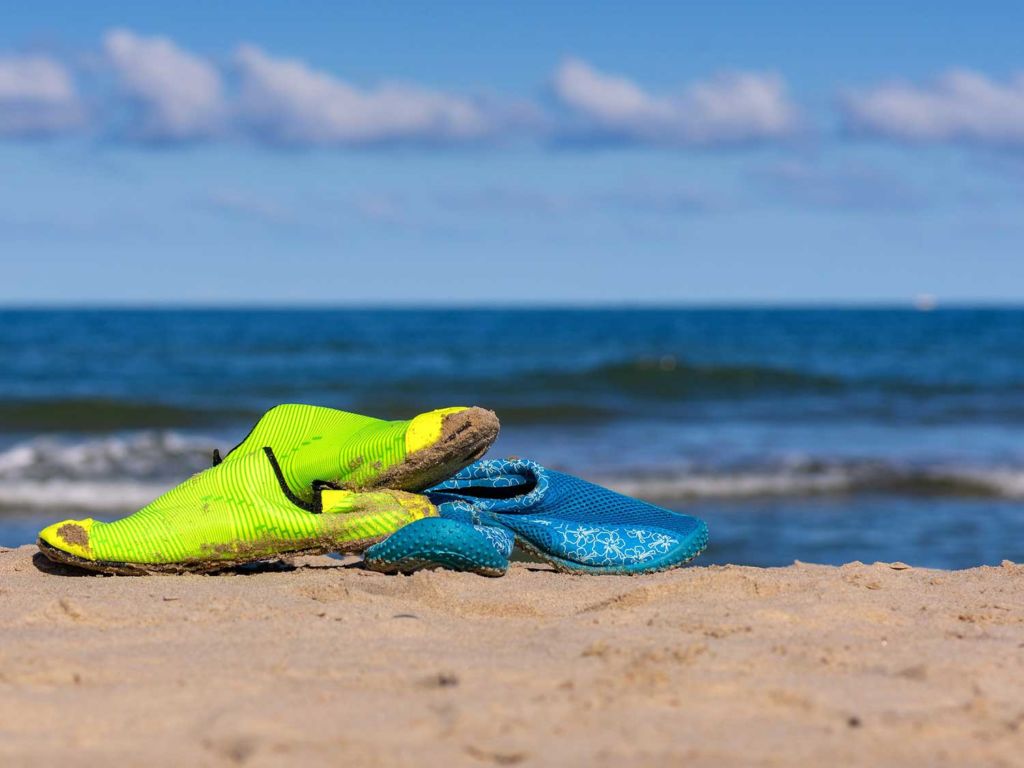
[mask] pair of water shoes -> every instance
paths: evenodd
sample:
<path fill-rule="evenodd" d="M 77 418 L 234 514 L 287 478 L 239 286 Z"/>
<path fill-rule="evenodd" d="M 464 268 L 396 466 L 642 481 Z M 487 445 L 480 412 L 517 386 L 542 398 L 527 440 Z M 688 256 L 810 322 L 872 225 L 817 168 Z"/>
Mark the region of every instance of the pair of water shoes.
<path fill-rule="evenodd" d="M 385 572 L 408 572 L 424 568 L 443 567 L 495 576 L 505 572 L 515 542 L 562 570 L 604 573 L 650 572 L 683 564 L 704 550 L 708 528 L 695 518 L 654 507 L 525 460 L 479 461 L 498 435 L 498 417 L 482 408 L 448 408 L 422 414 L 409 421 L 384 421 L 332 409 L 300 405 L 283 405 L 270 410 L 239 445 L 208 469 L 197 474 L 132 515 L 117 521 L 69 520 L 46 527 L 39 535 L 38 547 L 50 560 L 105 573 L 205 572 L 298 554 L 365 552 L 366 567 Z"/>

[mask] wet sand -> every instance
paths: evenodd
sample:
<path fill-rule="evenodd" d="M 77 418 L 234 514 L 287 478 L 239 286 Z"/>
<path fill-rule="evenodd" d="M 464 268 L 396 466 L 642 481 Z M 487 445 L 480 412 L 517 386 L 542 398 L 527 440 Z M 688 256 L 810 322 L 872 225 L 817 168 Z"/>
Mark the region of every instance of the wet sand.
<path fill-rule="evenodd" d="M 0 552 L 0 764 L 89 766 L 454 765 L 664 766 L 807 765 L 1020 765 L 1024 759 L 1024 565 L 945 572 L 882 564 L 833 567 L 799 564 L 787 568 L 695 567 L 644 577 L 577 577 L 519 563 L 500 580 L 443 572 L 392 578 L 322 557 L 299 559 L 293 569 L 213 576 L 83 577 L 39 562 L 34 546 Z"/>

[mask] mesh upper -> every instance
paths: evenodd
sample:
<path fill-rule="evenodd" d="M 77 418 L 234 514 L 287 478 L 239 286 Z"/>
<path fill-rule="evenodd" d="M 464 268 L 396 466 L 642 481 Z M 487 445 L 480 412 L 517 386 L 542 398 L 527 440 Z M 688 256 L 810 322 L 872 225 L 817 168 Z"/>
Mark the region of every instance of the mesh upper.
<path fill-rule="evenodd" d="M 484 513 L 497 513 L 502 524 L 515 528 L 527 522 L 526 518 L 554 519 L 587 525 L 653 527 L 686 535 L 701 524 L 696 518 L 623 495 L 571 475 L 547 469 L 529 460 L 486 460 L 470 465 L 451 478 L 427 491 L 433 501 L 444 506 L 442 514 L 463 519 Z M 507 488 L 508 498 L 482 498 L 475 495 L 480 489 L 490 489 Z"/>

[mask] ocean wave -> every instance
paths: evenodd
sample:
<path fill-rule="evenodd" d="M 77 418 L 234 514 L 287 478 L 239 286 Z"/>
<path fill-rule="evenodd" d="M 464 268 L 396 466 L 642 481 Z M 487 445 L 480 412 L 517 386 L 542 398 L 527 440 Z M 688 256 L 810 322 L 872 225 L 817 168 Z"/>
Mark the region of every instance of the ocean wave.
<path fill-rule="evenodd" d="M 149 431 L 127 435 L 97 438 L 74 442 L 38 437 L 0 451 L 0 483 L 36 481 L 118 480 L 128 478 L 135 480 L 161 479 L 194 472 L 209 465 L 212 449 L 218 443 L 211 439 L 183 435 L 175 432 Z"/>
<path fill-rule="evenodd" d="M 621 393 L 642 397 L 661 398 L 713 397 L 724 398 L 756 396 L 761 394 L 846 395 L 861 393 L 877 393 L 889 396 L 925 397 L 1002 396 L 1016 397 L 1024 394 L 1024 380 L 981 380 L 959 381 L 921 379 L 895 375 L 861 375 L 851 371 L 844 373 L 827 373 L 800 368 L 752 364 L 698 363 L 667 355 L 659 357 L 645 357 L 609 363 L 585 370 L 570 372 L 544 372 L 533 378 L 525 377 L 523 382 L 539 384 L 541 389 L 615 390 Z"/>
<path fill-rule="evenodd" d="M 20 433 L 106 433 L 142 429 L 197 429 L 249 424 L 277 402 L 311 402 L 391 418 L 406 418 L 426 408 L 462 401 L 495 408 L 506 424 L 590 424 L 662 412 L 673 406 L 690 409 L 692 405 L 739 404 L 755 415 L 775 415 L 787 404 L 797 409 L 783 412 L 788 418 L 805 414 L 897 418 L 939 423 L 993 417 L 1016 423 L 1024 420 L 1024 384 L 1011 382 L 940 382 L 898 377 L 859 376 L 854 372 L 828 374 L 808 368 L 748 364 L 701 363 L 670 355 L 626 358 L 588 367 L 530 367 L 524 363 L 485 370 L 459 369 L 454 363 L 424 372 L 401 368 L 367 378 L 326 368 L 315 370 L 299 366 L 297 375 L 286 378 L 253 376 L 238 382 L 224 381 L 200 394 L 201 382 L 165 391 L 165 401 L 150 402 L 107 395 L 0 399 L 0 431 Z"/>
<path fill-rule="evenodd" d="M 840 391 L 844 385 L 842 379 L 782 368 L 739 365 L 696 365 L 671 357 L 631 359 L 578 370 L 553 369 L 523 370 L 500 375 L 475 375 L 462 371 L 456 377 L 448 373 L 384 382 L 368 390 L 355 390 L 351 381 L 324 383 L 315 391 L 318 403 L 337 395 L 358 410 L 388 418 L 406 418 L 424 408 L 424 403 L 472 402 L 494 408 L 505 425 L 598 423 L 628 416 L 644 409 L 644 403 L 654 403 L 659 409 L 671 401 L 706 400 L 735 400 L 777 394 L 812 395 Z M 297 391 L 290 386 L 275 389 L 274 397 L 301 400 L 310 393 Z"/>
<path fill-rule="evenodd" d="M 762 497 L 805 497 L 871 493 L 928 497 L 963 497 L 1024 498 L 1024 467 L 945 467 L 915 468 L 873 463 L 861 464 L 853 463 L 800 468 L 761 468 L 731 471 L 701 471 L 672 475 L 604 478 L 603 482 L 621 493 L 657 501 L 715 499 L 754 499 Z"/>
<path fill-rule="evenodd" d="M 1024 469 L 897 471 L 892 468 L 871 472 L 834 467 L 817 471 L 755 471 L 724 473 L 705 472 L 671 477 L 596 478 L 615 491 L 660 503 L 730 500 L 755 500 L 761 498 L 820 498 L 862 494 L 883 494 L 924 497 L 1024 499 Z M 0 510 L 52 510 L 56 517 L 77 511 L 116 515 L 134 511 L 166 491 L 187 475 L 162 480 L 65 478 L 43 479 L 0 478 Z"/>
<path fill-rule="evenodd" d="M 320 395 L 344 397 L 370 410 L 405 413 L 418 402 L 467 398 L 507 410 L 510 423 L 522 415 L 525 424 L 536 410 L 543 409 L 547 418 L 557 421 L 576 421 L 584 411 L 588 419 L 627 414 L 645 402 L 660 406 L 673 401 L 755 401 L 759 398 L 802 397 L 870 410 L 893 408 L 903 410 L 913 403 L 967 416 L 994 411 L 1018 416 L 1024 413 L 1024 383 L 930 381 L 896 376 L 863 376 L 850 372 L 832 374 L 808 369 L 753 364 L 699 363 L 669 355 L 618 360 L 582 369 L 548 368 L 512 370 L 503 374 L 437 371 L 430 375 L 375 382 L 371 389 L 355 387 L 351 380 L 321 383 Z M 303 393 L 289 385 L 274 391 L 276 397 L 301 398 Z"/>
<path fill-rule="evenodd" d="M 139 509 L 172 487 L 173 483 L 150 483 L 131 481 L 92 481 L 76 480 L 6 481 L 0 481 L 0 510 L 52 510 L 53 518 L 58 519 L 66 513 L 78 511 L 114 514 L 127 513 Z"/>
<path fill-rule="evenodd" d="M 944 497 L 1024 499 L 1024 466 L 1006 465 L 912 464 L 881 460 L 839 460 L 804 458 L 793 460 L 766 460 L 763 464 L 694 467 L 660 471 L 634 471 L 629 474 L 594 478 L 620 492 L 658 502 L 771 498 L 806 498 L 866 494 L 884 494 L 915 497 Z M 217 440 L 165 431 L 145 432 L 75 441 L 39 437 L 0 451 L 0 510 L 53 509 L 57 515 L 67 510 L 119 514 L 137 509 L 193 473 L 210 466 L 211 450 Z M 575 470 L 587 475 L 585 468 Z"/>
<path fill-rule="evenodd" d="M 611 388 L 624 393 L 646 397 L 676 398 L 713 393 L 717 397 L 736 396 L 762 392 L 811 392 L 834 391 L 845 385 L 841 378 L 793 369 L 754 365 L 694 364 L 669 355 L 657 358 L 639 358 L 635 360 L 606 364 L 587 371 L 543 377 L 544 382 L 569 387 L 588 387 Z"/>
<path fill-rule="evenodd" d="M 0 430 L 15 432 L 60 432 L 75 433 L 143 429 L 161 429 L 193 427 L 226 422 L 250 413 L 233 408 L 208 409 L 108 398 L 54 398 L 50 399 L 20 399 L 0 401 Z"/>
<path fill-rule="evenodd" d="M 53 509 L 58 516 L 66 510 L 124 513 L 141 507 L 186 477 L 210 465 L 212 448 L 217 441 L 170 432 L 149 431 L 118 437 L 108 437 L 72 442 L 43 437 L 20 443 L 0 452 L 0 509 Z"/>

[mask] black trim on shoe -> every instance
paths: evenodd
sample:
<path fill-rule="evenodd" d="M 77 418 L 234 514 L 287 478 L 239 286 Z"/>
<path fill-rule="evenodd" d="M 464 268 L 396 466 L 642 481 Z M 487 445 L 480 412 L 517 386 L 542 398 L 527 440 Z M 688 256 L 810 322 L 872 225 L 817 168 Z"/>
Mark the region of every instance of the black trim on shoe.
<path fill-rule="evenodd" d="M 292 492 L 285 479 L 279 463 L 271 447 L 265 446 L 263 449 L 273 469 L 281 490 L 291 503 L 298 507 L 314 514 L 320 514 L 322 511 L 322 500 L 320 489 L 315 489 L 314 499 L 312 503 L 304 501 Z"/>
<path fill-rule="evenodd" d="M 219 451 L 219 449 L 215 448 L 212 455 L 212 466 L 216 467 L 217 466 L 222 463 L 223 460 Z"/>

